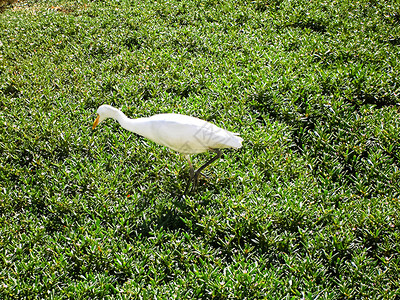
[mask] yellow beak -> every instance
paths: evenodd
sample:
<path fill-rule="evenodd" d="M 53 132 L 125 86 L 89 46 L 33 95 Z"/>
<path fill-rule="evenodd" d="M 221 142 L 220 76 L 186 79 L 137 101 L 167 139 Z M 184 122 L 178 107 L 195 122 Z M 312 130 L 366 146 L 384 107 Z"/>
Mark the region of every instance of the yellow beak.
<path fill-rule="evenodd" d="M 92 129 L 94 130 L 99 123 L 100 116 L 98 114 L 93 124 Z"/>

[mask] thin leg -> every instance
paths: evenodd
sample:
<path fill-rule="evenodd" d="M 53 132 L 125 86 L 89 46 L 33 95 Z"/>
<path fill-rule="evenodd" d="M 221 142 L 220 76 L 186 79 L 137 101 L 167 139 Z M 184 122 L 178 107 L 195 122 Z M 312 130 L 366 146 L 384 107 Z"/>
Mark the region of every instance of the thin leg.
<path fill-rule="evenodd" d="M 193 180 L 194 174 L 195 174 L 193 166 L 191 162 L 190 157 L 189 155 L 185 155 L 186 160 L 187 159 L 190 169 L 190 172 L 189 170 L 190 177 L 187 183 L 184 194 L 187 194 L 188 191 L 192 180 Z"/>
<path fill-rule="evenodd" d="M 190 156 L 189 155 L 185 155 L 186 160 L 187 159 L 190 169 L 190 178 L 191 180 L 194 176 L 194 169 L 190 159 Z"/>
<path fill-rule="evenodd" d="M 212 150 L 217 153 L 217 155 L 208 161 L 204 164 L 198 169 L 195 171 L 193 179 L 193 189 L 197 189 L 196 188 L 198 184 L 198 179 L 200 175 L 202 170 L 203 170 L 211 164 L 217 160 L 220 159 L 222 154 L 220 150 L 218 149 Z"/>

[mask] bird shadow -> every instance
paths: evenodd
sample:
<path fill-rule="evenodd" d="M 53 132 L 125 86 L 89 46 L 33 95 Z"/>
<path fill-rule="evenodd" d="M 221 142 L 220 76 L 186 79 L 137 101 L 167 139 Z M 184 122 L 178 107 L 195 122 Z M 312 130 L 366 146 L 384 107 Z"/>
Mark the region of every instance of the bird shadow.
<path fill-rule="evenodd" d="M 201 176 L 197 190 L 191 190 L 185 194 L 184 189 L 190 179 L 187 167 L 183 167 L 178 175 L 167 187 L 163 186 L 163 197 L 160 193 L 160 190 L 149 193 L 139 203 L 135 203 L 136 207 L 136 215 L 141 215 L 148 207 L 149 202 L 155 201 L 158 202 L 165 202 L 165 205 L 160 205 L 156 214 L 137 225 L 134 232 L 137 232 L 128 238 L 133 239 L 137 238 L 139 233 L 142 238 L 152 236 L 153 232 L 159 230 L 197 232 L 200 230 L 197 225 L 188 226 L 188 224 L 197 224 L 199 219 L 209 210 L 210 206 L 218 205 L 213 200 L 220 193 L 222 188 L 227 182 L 219 180 L 217 184 L 211 184 L 211 181 L 215 179 L 211 174 L 209 179 Z M 165 197 L 165 201 L 160 199 Z"/>

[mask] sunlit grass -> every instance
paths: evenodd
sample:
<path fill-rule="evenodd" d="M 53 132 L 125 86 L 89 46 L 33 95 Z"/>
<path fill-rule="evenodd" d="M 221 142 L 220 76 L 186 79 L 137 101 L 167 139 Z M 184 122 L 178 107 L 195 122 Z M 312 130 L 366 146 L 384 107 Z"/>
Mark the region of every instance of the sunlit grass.
<path fill-rule="evenodd" d="M 0 298 L 73 298 L 130 297 L 134 298 L 301 299 L 397 299 L 400 295 L 398 276 L 400 263 L 400 206 L 399 135 L 400 11 L 395 1 L 212 1 L 20 1 L 6 8 L 0 16 L 0 273 Z M 196 193 L 182 196 L 188 177 L 187 162 L 176 153 L 124 130 L 111 119 L 92 131 L 96 108 L 102 104 L 114 105 L 133 118 L 168 112 L 181 113 L 199 117 L 244 137 L 243 149 L 224 151 L 223 159 L 209 167 Z M 194 164 L 200 165 L 213 154 L 194 156 Z"/>

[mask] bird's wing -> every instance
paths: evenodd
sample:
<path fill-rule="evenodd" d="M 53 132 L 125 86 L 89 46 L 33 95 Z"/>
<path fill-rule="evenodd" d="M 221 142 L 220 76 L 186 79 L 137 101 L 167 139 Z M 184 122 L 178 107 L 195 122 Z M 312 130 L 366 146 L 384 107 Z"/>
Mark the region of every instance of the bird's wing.
<path fill-rule="evenodd" d="M 157 115 L 150 118 L 155 122 L 152 122 L 153 132 L 158 135 L 156 138 L 159 143 L 182 153 L 200 153 L 210 149 L 223 148 L 228 148 L 232 147 L 237 148 L 241 147 L 241 143 L 242 139 L 234 134 L 206 121 L 192 117 L 183 115 L 169 114 L 162 115 Z"/>

